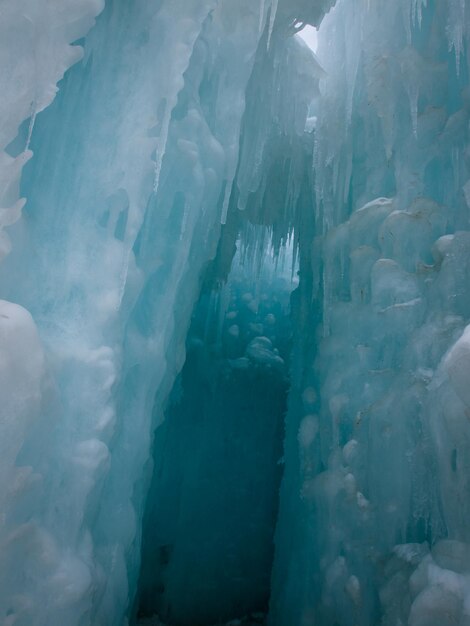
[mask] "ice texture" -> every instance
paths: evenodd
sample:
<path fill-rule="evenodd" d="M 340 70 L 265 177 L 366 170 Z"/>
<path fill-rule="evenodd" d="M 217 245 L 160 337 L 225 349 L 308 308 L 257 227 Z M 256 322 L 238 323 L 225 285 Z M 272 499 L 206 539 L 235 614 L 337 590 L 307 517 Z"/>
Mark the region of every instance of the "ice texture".
<path fill-rule="evenodd" d="M 0 533 L 0 623 L 49 626 L 96 624 L 125 624 L 134 618 L 140 558 L 143 510 L 150 486 L 153 433 L 163 418 L 168 395 L 185 360 L 185 341 L 204 269 L 216 253 L 222 225 L 227 219 L 234 185 L 247 128 L 257 128 L 258 152 L 244 151 L 258 177 L 248 192 L 257 193 L 265 143 L 300 143 L 314 79 L 314 59 L 275 28 L 282 3 L 173 0 L 132 3 L 109 0 L 89 33 L 102 2 L 3 2 L 1 7 L 2 127 L 2 226 L 9 226 L 9 241 L 3 239 L 0 279 L 3 300 L 1 311 L 1 395 L 2 475 Z M 265 105 L 282 120 L 282 125 L 265 125 L 253 79 L 254 65 L 269 70 L 263 88 Z M 282 364 L 272 348 L 252 346 L 251 360 Z M 307 86 L 299 91 L 298 106 L 286 108 L 289 76 L 298 86 L 303 75 Z M 259 120 L 250 123 L 245 114 L 248 96 Z M 18 220 L 24 199 L 28 198 L 22 219 Z M 274 156 L 285 158 L 279 147 Z M 81 47 L 69 45 L 80 38 Z"/>
<path fill-rule="evenodd" d="M 4 228 L 18 220 L 25 200 L 19 197 L 19 184 L 22 168 L 32 155 L 29 146 L 32 131 L 37 114 L 47 107 L 54 99 L 57 89 L 56 85 L 67 69 L 81 58 L 82 50 L 80 46 L 70 44 L 84 36 L 93 24 L 95 17 L 104 7 L 104 0 L 57 0 L 47 2 L 43 0 L 3 0 L 1 7 L 0 32 L 0 94 L 0 216 L 0 260 L 10 251 L 10 244 Z M 29 120 L 24 142 L 13 157 L 6 149 L 17 135 L 19 127 L 25 120 Z"/>
<path fill-rule="evenodd" d="M 467 49 L 470 8 L 466 2 L 350 2 L 339 0 L 320 27 L 318 57 L 327 75 L 320 81 L 321 96 L 315 106 L 314 199 L 304 207 L 305 223 L 310 219 L 315 236 L 305 243 L 301 258 L 298 325 L 286 443 L 286 471 L 282 492 L 270 616 L 270 624 L 410 625 L 467 624 L 469 619 L 468 554 L 468 414 L 470 293 L 468 287 L 470 249 L 468 189 L 469 94 Z M 306 351 L 305 340 L 316 328 L 316 339 Z"/>
<path fill-rule="evenodd" d="M 470 438 L 467 430 L 470 407 L 470 158 L 470 5 L 464 0 L 329 0 L 60 0 L 0 0 L 0 624 L 7 626 L 122 626 L 136 622 L 139 601 L 147 607 L 150 623 L 225 621 L 232 611 L 240 620 L 270 594 L 269 626 L 467 626 L 470 622 Z M 262 315 L 258 291 L 267 254 L 273 255 L 274 286 L 287 249 L 300 276 L 290 299 L 293 352 L 280 345 L 280 317 L 273 306 Z M 246 272 L 234 301 L 232 268 L 235 250 Z M 304 27 L 319 28 L 317 54 L 298 37 Z M 212 312 L 202 333 L 193 334 L 200 308 Z M 282 412 L 289 387 L 284 450 L 280 450 Z M 234 458 L 224 454 L 226 438 L 236 442 Z M 218 497 L 226 486 L 237 498 Z M 275 492 L 284 471 L 279 505 Z M 269 585 L 275 525 L 274 565 Z"/>

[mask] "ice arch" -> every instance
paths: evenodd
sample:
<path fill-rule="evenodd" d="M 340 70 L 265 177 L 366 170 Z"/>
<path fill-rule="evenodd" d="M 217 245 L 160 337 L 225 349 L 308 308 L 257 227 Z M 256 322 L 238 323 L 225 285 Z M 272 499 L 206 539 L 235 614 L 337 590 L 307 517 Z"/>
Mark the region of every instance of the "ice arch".
<path fill-rule="evenodd" d="M 291 297 L 292 350 L 288 358 L 290 379 L 283 460 L 285 464 L 277 521 L 268 621 L 274 626 L 359 625 L 464 626 L 468 621 L 469 534 L 467 380 L 469 307 L 468 138 L 469 121 L 468 44 L 469 9 L 463 0 L 358 3 L 305 0 L 240 1 L 190 0 L 37 2 L 4 0 L 1 8 L 0 249 L 0 390 L 1 481 L 0 492 L 0 620 L 7 625 L 119 625 L 136 620 L 145 503 L 158 512 L 161 493 L 153 468 L 161 462 L 158 434 L 175 423 L 174 385 L 184 365 L 191 317 L 204 298 L 203 282 L 225 284 L 237 245 L 263 257 L 271 245 L 277 255 L 292 240 L 299 268 L 299 283 Z M 278 355 L 264 327 L 245 347 L 254 362 L 261 354 L 275 372 Z M 294 34 L 305 25 L 321 25 L 318 62 Z M 198 431 L 198 440 L 209 445 L 214 429 Z M 191 617 L 174 611 L 177 621 L 191 625 Z M 165 542 L 159 560 L 172 558 Z"/>

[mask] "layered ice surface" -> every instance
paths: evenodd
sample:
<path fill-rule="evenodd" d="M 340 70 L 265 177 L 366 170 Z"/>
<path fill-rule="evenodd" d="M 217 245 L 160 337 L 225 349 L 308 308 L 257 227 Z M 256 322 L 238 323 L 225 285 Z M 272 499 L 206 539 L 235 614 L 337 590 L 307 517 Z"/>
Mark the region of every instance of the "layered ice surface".
<path fill-rule="evenodd" d="M 202 626 L 248 615 L 274 626 L 467 626 L 470 622 L 469 432 L 470 296 L 469 30 L 470 6 L 465 0 L 339 1 L 323 0 L 151 0 L 131 3 L 120 0 L 2 0 L 0 8 L 0 624 L 7 626 L 116 626 L 135 622 L 138 610 L 146 622 Z M 280 271 L 268 281 L 260 268 L 269 249 L 277 257 L 291 243 L 300 274 L 293 294 Z M 304 41 L 319 27 L 318 59 Z M 236 248 L 246 264 L 231 270 Z"/>
<path fill-rule="evenodd" d="M 468 397 L 469 371 L 466 365 L 470 299 L 468 285 L 469 234 L 468 163 L 469 95 L 467 46 L 468 2 L 394 2 L 354 3 L 339 0 L 320 28 L 318 56 L 326 72 L 316 110 L 315 195 L 305 210 L 315 232 L 301 257 L 301 300 L 306 314 L 299 322 L 294 357 L 299 368 L 293 375 L 286 443 L 286 474 L 282 492 L 270 615 L 272 624 L 408 625 L 469 624 L 468 549 Z M 315 327 L 318 336 L 305 351 L 305 341 Z"/>
<path fill-rule="evenodd" d="M 102 0 L 74 0 L 43 2 L 32 0 L 3 0 L 1 8 L 0 33 L 0 65 L 2 69 L 0 80 L 0 184 L 0 260 L 10 251 L 10 243 L 3 229 L 18 220 L 25 200 L 19 198 L 19 184 L 22 168 L 32 155 L 29 146 L 33 126 L 37 115 L 53 101 L 57 90 L 56 85 L 67 69 L 82 57 L 82 47 L 71 44 L 85 35 L 93 24 L 95 16 L 100 13 L 104 5 Z M 29 120 L 24 143 L 14 156 L 5 150 L 17 135 L 19 127 L 25 120 Z"/>
<path fill-rule="evenodd" d="M 130 3 L 108 0 L 93 29 L 83 39 L 103 5 L 95 2 L 4 2 L 1 7 L 2 99 L 2 182 L 1 225 L 10 227 L 2 249 L 7 256 L 1 267 L 1 417 L 0 620 L 2 624 L 43 625 L 125 624 L 132 620 L 139 575 L 143 510 L 150 486 L 153 433 L 164 417 L 165 404 L 185 358 L 185 341 L 206 264 L 215 256 L 222 223 L 237 210 L 237 196 L 265 195 L 264 143 L 284 140 L 286 146 L 305 124 L 307 100 L 301 89 L 296 110 L 287 109 L 283 78 L 290 75 L 298 84 L 303 73 L 309 90 L 308 61 L 300 47 L 281 38 L 276 27 L 277 3 L 194 1 Z M 239 169 L 240 137 L 247 128 L 257 128 L 257 151 L 250 152 L 246 141 L 244 166 L 253 175 L 233 186 Z M 267 69 L 262 102 L 280 124 L 265 124 L 252 79 L 255 63 Z M 251 359 L 280 361 L 265 341 L 251 346 Z M 259 120 L 245 121 L 246 98 L 250 95 Z M 16 222 L 22 205 L 20 195 L 28 199 L 22 219 Z M 33 151 L 34 157 L 23 171 L 19 193 L 20 170 Z M 68 44 L 79 39 L 83 49 Z M 284 23 L 291 23 L 284 6 Z M 56 99 L 56 82 L 63 77 Z M 63 76 L 73 61 L 80 61 Z"/>

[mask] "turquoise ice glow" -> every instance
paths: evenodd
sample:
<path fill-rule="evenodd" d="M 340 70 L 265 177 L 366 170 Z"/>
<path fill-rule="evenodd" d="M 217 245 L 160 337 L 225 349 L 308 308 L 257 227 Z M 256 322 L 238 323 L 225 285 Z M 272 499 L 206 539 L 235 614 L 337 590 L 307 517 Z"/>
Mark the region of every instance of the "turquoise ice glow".
<path fill-rule="evenodd" d="M 468 626 L 470 622 L 470 436 L 470 261 L 469 58 L 470 5 L 463 0 L 174 0 L 2 0 L 0 8 L 0 624 L 7 626 L 114 626 L 142 624 L 205 626 L 226 622 L 280 626 Z"/>

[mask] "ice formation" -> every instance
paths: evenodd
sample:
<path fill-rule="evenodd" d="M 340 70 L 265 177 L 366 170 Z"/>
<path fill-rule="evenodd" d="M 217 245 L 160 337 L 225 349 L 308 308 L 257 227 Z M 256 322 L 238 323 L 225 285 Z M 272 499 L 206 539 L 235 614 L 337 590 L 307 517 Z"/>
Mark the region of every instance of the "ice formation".
<path fill-rule="evenodd" d="M 318 103 L 314 157 L 315 186 L 314 233 L 301 257 L 301 301 L 306 312 L 299 320 L 298 347 L 294 351 L 293 388 L 287 420 L 286 471 L 281 500 L 270 614 L 272 624 L 363 624 L 431 626 L 469 623 L 468 548 L 468 394 L 468 337 L 469 307 L 468 168 L 469 90 L 466 40 L 470 7 L 464 2 L 351 2 L 339 0 L 321 26 L 318 55 L 326 73 Z M 317 325 L 317 339 L 306 351 L 302 343 Z M 309 421 L 314 414 L 318 429 Z"/>
<path fill-rule="evenodd" d="M 271 626 L 468 626 L 470 622 L 470 482 L 468 417 L 470 409 L 470 157 L 470 4 L 462 0 L 212 0 L 0 0 L 0 624 L 7 626 L 110 626 L 171 623 L 181 626 L 267 622 Z"/>

